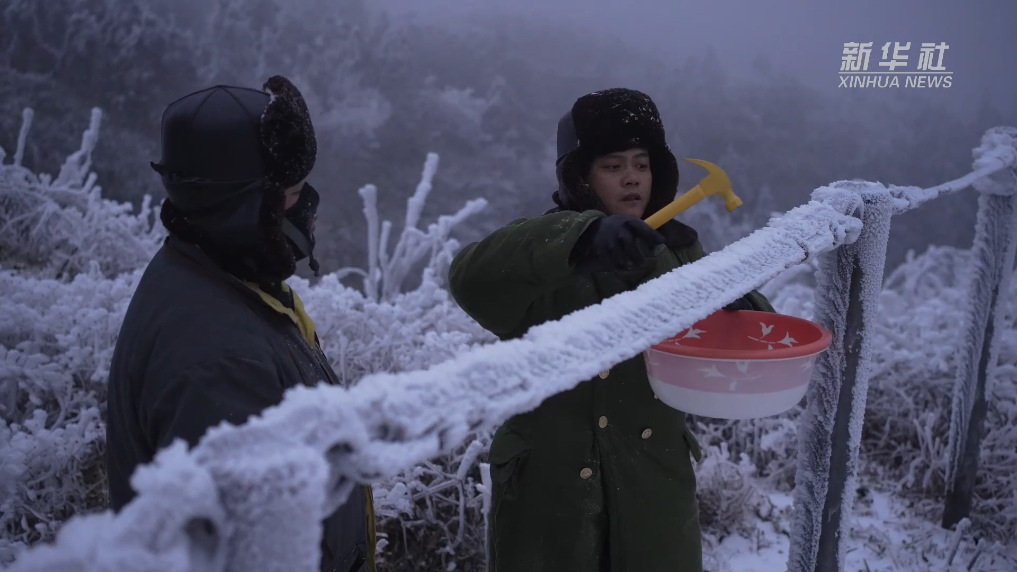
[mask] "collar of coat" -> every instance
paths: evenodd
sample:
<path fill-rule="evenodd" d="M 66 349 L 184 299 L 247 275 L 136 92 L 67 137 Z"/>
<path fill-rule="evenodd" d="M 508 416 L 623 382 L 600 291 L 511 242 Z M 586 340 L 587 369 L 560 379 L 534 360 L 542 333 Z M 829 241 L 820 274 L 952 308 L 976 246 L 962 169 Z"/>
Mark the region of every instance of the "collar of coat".
<path fill-rule="evenodd" d="M 315 323 L 306 312 L 301 299 L 285 282 L 281 282 L 281 288 L 284 293 L 292 297 L 293 303 L 293 308 L 286 307 L 279 299 L 267 293 L 257 284 L 250 282 L 243 282 L 246 286 L 256 293 L 264 302 L 276 311 L 289 317 L 297 327 L 304 339 L 314 348 L 317 343 Z"/>
<path fill-rule="evenodd" d="M 274 310 L 286 316 L 292 320 L 303 338 L 309 343 L 312 348 L 317 346 L 316 327 L 313 321 L 307 313 L 301 299 L 284 281 L 280 283 L 280 291 L 293 299 L 292 309 L 283 304 L 281 300 L 266 292 L 262 287 L 255 283 L 239 279 L 223 269 L 197 245 L 190 243 L 171 234 L 166 239 L 164 244 L 168 246 L 181 255 L 198 264 L 201 268 L 227 283 L 231 283 L 242 290 L 248 290 L 259 297 L 263 302 Z"/>

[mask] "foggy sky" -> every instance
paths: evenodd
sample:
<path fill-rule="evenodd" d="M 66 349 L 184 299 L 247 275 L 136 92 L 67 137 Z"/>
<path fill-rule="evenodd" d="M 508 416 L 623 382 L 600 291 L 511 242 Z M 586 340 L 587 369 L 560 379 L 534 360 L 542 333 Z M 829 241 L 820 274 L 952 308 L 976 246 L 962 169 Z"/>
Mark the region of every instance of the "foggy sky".
<path fill-rule="evenodd" d="M 908 68 L 915 67 L 921 42 L 946 42 L 949 46 L 942 64 L 954 74 L 951 89 L 925 90 L 925 95 L 959 113 L 969 112 L 984 94 L 1008 118 L 1017 116 L 1017 0 L 895 0 L 891 1 L 865 0 L 840 2 L 797 0 L 712 0 L 708 2 L 682 2 L 678 0 L 443 0 L 379 0 L 381 4 L 396 12 L 411 12 L 428 21 L 450 21 L 469 13 L 491 15 L 502 13 L 559 21 L 562 27 L 583 27 L 595 35 L 612 36 L 650 51 L 662 59 L 678 61 L 712 46 L 728 74 L 741 77 L 751 73 L 753 61 L 760 55 L 802 83 L 838 96 L 838 75 L 844 41 L 874 42 L 869 70 L 878 70 L 879 50 L 884 42 L 911 42 Z M 886 95 L 893 98 L 893 91 L 913 94 L 921 89 L 889 90 Z M 839 89 L 846 96 L 854 90 Z"/>

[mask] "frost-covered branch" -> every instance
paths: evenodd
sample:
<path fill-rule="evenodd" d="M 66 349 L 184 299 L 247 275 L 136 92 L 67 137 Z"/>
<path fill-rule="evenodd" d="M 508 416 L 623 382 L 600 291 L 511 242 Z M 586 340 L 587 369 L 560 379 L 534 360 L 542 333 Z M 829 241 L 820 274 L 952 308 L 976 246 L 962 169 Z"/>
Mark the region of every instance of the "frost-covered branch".
<path fill-rule="evenodd" d="M 890 194 L 904 202 L 896 204 L 895 215 L 917 208 L 941 195 L 956 192 L 992 179 L 1013 181 L 1012 170 L 1017 163 L 1017 150 L 1014 146 L 1013 127 L 999 127 L 988 130 L 983 137 L 981 145 L 973 151 L 976 157 L 972 172 L 960 178 L 927 189 L 890 185 Z M 995 184 L 990 194 L 1008 194 L 1013 192 L 1014 184 Z M 1001 173 L 1001 177 L 994 176 Z"/>
<path fill-rule="evenodd" d="M 454 215 L 443 215 L 424 232 L 417 227 L 437 170 L 439 159 L 436 153 L 428 153 L 420 180 L 413 195 L 408 198 L 403 231 L 391 254 L 387 251 L 392 222 L 385 220 L 379 226 L 379 216 L 377 208 L 377 188 L 373 185 L 366 185 L 358 191 L 364 202 L 364 214 L 367 222 L 368 242 L 368 270 L 346 268 L 338 271 L 340 277 L 351 274 L 358 274 L 364 276 L 364 292 L 373 301 L 391 301 L 400 293 L 406 279 L 421 261 L 429 255 L 424 272 L 426 277 L 441 284 L 458 245 L 457 241 L 449 238 L 451 230 L 467 218 L 481 211 L 488 204 L 485 199 L 470 200 Z"/>
<path fill-rule="evenodd" d="M 26 108 L 12 164 L 2 164 L 6 152 L 0 150 L 0 264 L 41 277 L 67 278 L 95 267 L 107 277 L 135 269 L 148 261 L 161 244 L 165 235 L 150 197 L 146 196 L 138 213 L 132 213 L 132 204 L 119 203 L 102 198 L 96 175 L 91 170 L 91 158 L 97 142 L 102 115 L 100 109 L 93 109 L 89 128 L 83 133 L 80 148 L 67 158 L 55 179 L 47 174 L 36 174 L 23 166 L 25 147 L 33 116 L 32 110 Z"/>

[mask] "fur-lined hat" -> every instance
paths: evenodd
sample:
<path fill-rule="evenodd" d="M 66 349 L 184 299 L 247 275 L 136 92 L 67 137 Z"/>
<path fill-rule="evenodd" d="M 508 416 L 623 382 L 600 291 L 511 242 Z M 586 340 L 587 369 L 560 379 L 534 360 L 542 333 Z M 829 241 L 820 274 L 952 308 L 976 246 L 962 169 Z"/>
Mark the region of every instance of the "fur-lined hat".
<path fill-rule="evenodd" d="M 588 94 L 579 98 L 559 122 L 557 134 L 557 166 L 558 189 L 552 197 L 558 208 L 551 211 L 562 210 L 582 211 L 591 210 L 605 211 L 604 204 L 584 180 L 597 156 L 635 148 L 646 148 L 653 178 L 651 192 L 644 218 L 656 212 L 674 199 L 678 189 L 679 173 L 677 159 L 667 144 L 664 127 L 656 105 L 649 96 L 639 91 L 623 88 L 613 88 Z M 669 243 L 679 246 L 690 244 L 698 238 L 695 230 L 676 221 L 661 229 Z"/>
<path fill-rule="evenodd" d="M 168 196 L 162 207 L 161 221 L 171 233 L 200 247 L 239 279 L 262 283 L 278 282 L 294 274 L 296 261 L 308 255 L 313 269 L 317 266 L 311 254 L 313 236 L 300 236 L 308 231 L 295 232 L 286 217 L 284 191 L 307 177 L 315 164 L 317 149 L 314 131 L 304 99 L 297 88 L 283 76 L 274 76 L 265 83 L 262 91 L 241 87 L 218 85 L 185 96 L 167 106 L 162 119 L 162 159 L 151 166 L 160 174 Z M 302 194 L 311 195 L 307 200 L 317 206 L 317 193 L 307 185 Z"/>
<path fill-rule="evenodd" d="M 615 88 L 587 94 L 579 98 L 568 113 L 559 121 L 557 144 L 558 151 L 557 168 L 559 187 L 555 202 L 570 210 L 587 210 L 603 206 L 584 180 L 593 161 L 598 156 L 639 147 L 647 149 L 653 176 L 653 186 L 647 215 L 655 213 L 654 205 L 662 206 L 673 200 L 677 188 L 679 175 L 677 161 L 667 144 L 663 125 L 656 104 L 645 94 L 632 89 Z"/>

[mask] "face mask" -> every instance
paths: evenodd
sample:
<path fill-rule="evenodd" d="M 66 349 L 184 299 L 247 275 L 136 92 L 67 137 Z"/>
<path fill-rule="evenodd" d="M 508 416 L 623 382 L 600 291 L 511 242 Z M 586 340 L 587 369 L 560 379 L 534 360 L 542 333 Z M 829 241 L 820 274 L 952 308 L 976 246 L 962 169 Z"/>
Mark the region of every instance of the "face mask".
<path fill-rule="evenodd" d="M 289 240 L 297 262 L 307 257 L 310 268 L 315 272 L 315 276 L 319 275 L 319 265 L 313 256 L 313 250 L 315 243 L 315 238 L 311 226 L 315 219 L 320 199 L 320 195 L 309 183 L 305 183 L 298 200 L 290 209 L 286 210 L 283 225 L 283 231 Z"/>

